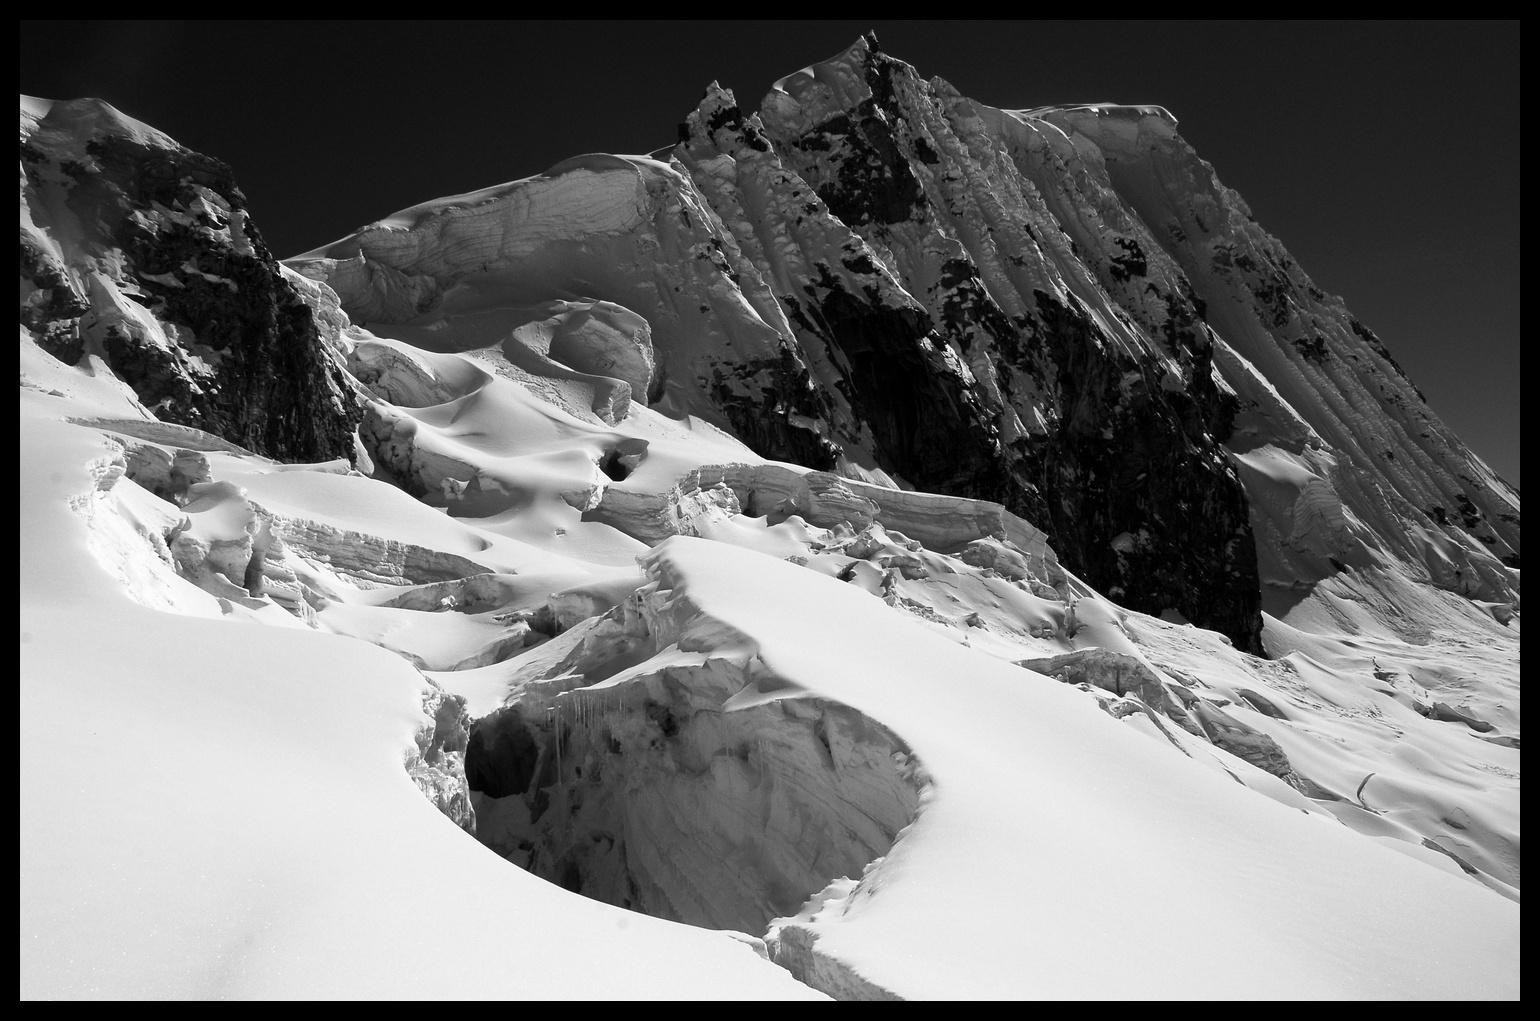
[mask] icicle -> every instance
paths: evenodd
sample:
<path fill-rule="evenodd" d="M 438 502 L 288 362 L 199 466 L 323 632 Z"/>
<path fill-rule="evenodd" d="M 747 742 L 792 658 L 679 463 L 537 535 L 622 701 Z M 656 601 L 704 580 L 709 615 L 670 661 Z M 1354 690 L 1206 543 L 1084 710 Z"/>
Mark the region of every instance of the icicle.
<path fill-rule="evenodd" d="M 559 706 L 551 705 L 546 707 L 545 711 L 549 722 L 551 722 L 553 735 L 558 761 L 558 778 L 560 773 L 559 720 Z M 539 787 L 539 778 L 537 774 L 534 789 Z"/>

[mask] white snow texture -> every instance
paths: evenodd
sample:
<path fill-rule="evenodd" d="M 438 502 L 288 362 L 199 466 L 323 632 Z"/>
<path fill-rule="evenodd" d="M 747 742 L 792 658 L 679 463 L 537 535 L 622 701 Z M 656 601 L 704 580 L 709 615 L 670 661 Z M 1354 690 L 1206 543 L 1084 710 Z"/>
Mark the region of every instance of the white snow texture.
<path fill-rule="evenodd" d="M 1438 422 L 1377 341 L 1312 284 L 1155 107 L 990 108 L 894 66 L 903 145 L 922 135 L 939 155 L 921 185 L 935 213 L 881 225 L 845 223 L 816 197 L 824 153 L 782 143 L 872 99 L 873 43 L 866 41 L 776 84 L 759 115 L 726 125 L 733 97 L 713 86 L 680 147 L 646 156 L 581 155 L 536 177 L 414 206 L 283 265 L 280 278 L 304 301 L 320 354 L 352 387 L 354 450 L 316 464 L 283 463 L 187 423 L 124 368 L 115 329 L 177 356 L 178 371 L 207 389 L 235 356 L 204 344 L 173 313 L 177 290 L 250 287 L 206 261 L 151 268 L 93 238 L 80 213 L 81 174 L 112 171 L 89 139 L 185 154 L 174 141 L 97 101 L 22 100 L 20 991 L 23 998 L 1516 998 L 1519 994 L 1519 498 Z M 1030 312 L 1034 288 L 1087 312 L 1108 346 L 1190 388 L 1194 369 L 1160 341 L 1166 293 L 1205 293 L 1214 383 L 1240 409 L 1225 449 L 1249 503 L 1262 595 L 1262 659 L 1171 611 L 1138 613 L 1082 580 L 1037 523 L 986 499 L 919 492 L 889 469 L 860 397 L 832 384 L 848 366 L 787 312 L 820 265 L 883 308 L 939 317 L 942 264 L 966 250 L 1004 313 Z M 1049 435 L 1060 412 L 977 345 L 936 344 L 931 364 L 967 383 L 1005 444 Z M 202 184 L 207 199 L 148 202 L 134 215 L 255 259 L 238 206 Z M 842 453 L 814 466 L 761 457 L 735 408 L 778 402 L 786 441 Z M 791 358 L 828 397 L 818 418 L 735 371 Z M 1150 289 L 1107 270 L 1116 237 L 1139 244 Z M 1134 528 L 1105 539 L 1123 557 L 1147 542 Z"/>

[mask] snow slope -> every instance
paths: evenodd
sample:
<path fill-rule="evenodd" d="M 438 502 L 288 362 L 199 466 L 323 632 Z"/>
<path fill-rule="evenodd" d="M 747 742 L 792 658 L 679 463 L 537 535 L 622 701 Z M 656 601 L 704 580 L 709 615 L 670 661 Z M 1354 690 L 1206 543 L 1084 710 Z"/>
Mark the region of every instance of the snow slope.
<path fill-rule="evenodd" d="M 27 726 L 21 748 L 22 997 L 675 997 L 805 996 L 811 992 L 736 940 L 581 899 L 510 866 L 457 829 L 415 788 L 402 765 L 421 726 L 422 677 L 401 659 L 353 640 L 296 629 L 272 629 L 223 620 L 171 615 L 137 605 L 91 554 L 88 527 L 70 501 L 111 501 L 89 468 L 110 472 L 111 448 L 98 434 L 54 421 L 47 397 L 23 401 L 22 467 L 42 490 L 23 503 L 22 718 L 68 721 L 70 751 L 62 756 L 49 726 Z"/>
<path fill-rule="evenodd" d="M 815 693 L 862 710 L 905 735 L 932 775 L 933 790 L 917 821 L 891 854 L 836 904 L 826 903 L 809 924 L 815 953 L 835 955 L 866 979 L 907 997 L 990 996 L 1443 996 L 1474 988 L 1497 993 L 1514 958 L 1516 910 L 1478 888 L 1357 837 L 1332 821 L 1276 803 L 1088 708 L 1074 689 L 967 650 L 905 622 L 869 596 L 795 568 L 677 538 L 654 553 L 656 568 L 712 617 L 753 636 L 766 666 Z M 1460 963 L 1428 967 L 1426 934 L 1435 927 L 1463 949 Z M 1178 965 L 1181 960 L 1206 962 L 1201 979 Z"/>
<path fill-rule="evenodd" d="M 23 728 L 23 995 L 784 995 L 803 988 L 732 940 L 596 904 L 510 866 L 461 832 L 412 787 L 406 770 L 427 682 L 402 659 L 342 637 L 239 623 L 213 598 L 165 570 L 180 615 L 145 608 L 147 583 L 131 566 L 159 563 L 124 507 L 155 500 L 124 477 L 113 481 L 115 447 L 96 430 L 56 422 L 64 400 L 25 396 L 23 470 L 51 487 L 24 507 L 23 718 L 67 718 L 84 741 L 62 761 L 43 728 Z M 877 865 L 812 917 L 771 930 L 782 961 L 797 961 L 792 943 L 838 965 L 820 987 L 837 994 L 871 986 L 899 996 L 1198 995 L 1499 995 L 1516 992 L 1517 908 L 1434 855 L 1402 854 L 1339 823 L 1283 783 L 1208 745 L 1116 719 L 1085 692 L 963 644 L 997 632 L 920 620 L 903 604 L 782 559 L 797 534 L 764 551 L 753 537 L 785 528 L 741 518 L 717 539 L 672 538 L 643 558 L 649 581 L 715 624 L 694 640 L 653 631 L 658 651 L 629 672 L 663 669 L 686 648 L 757 659 L 763 672 L 738 712 L 785 700 L 853 710 L 892 731 L 925 770 L 916 816 Z M 1286 746 L 1297 769 L 1316 768 L 1302 749 L 1332 717 L 1287 689 L 1268 689 L 1302 732 Z M 353 591 L 316 614 L 320 629 L 354 630 L 384 588 Z M 1300 675 L 1346 699 L 1371 697 L 1317 647 Z M 567 966 L 571 946 L 605 947 L 603 980 Z M 1083 949 L 1115 934 L 1142 950 L 1112 963 Z M 1423 743 L 1441 762 L 1417 776 L 1427 789 L 1456 767 L 1448 748 Z M 1442 799 L 1490 825 L 1493 806 L 1447 789 Z M 342 521 L 348 507 L 322 486 L 306 506 Z M 444 624 L 465 613 L 374 610 Z M 450 692 L 469 677 L 483 669 L 431 674 Z M 1182 962 L 1222 962 L 1197 984 Z M 1009 590 L 1051 619 L 1055 602 Z M 1081 606 L 1082 632 L 1112 626 Z M 481 694 L 482 713 L 519 692 L 507 683 L 500 699 Z M 1439 933 L 1436 967 L 1425 959 L 1429 932 Z M 609 710 L 615 732 L 628 707 L 620 697 Z M 1429 730 L 1467 728 L 1406 715 Z M 579 737 L 567 736 L 567 787 Z M 535 574 L 538 598 L 561 581 Z"/>

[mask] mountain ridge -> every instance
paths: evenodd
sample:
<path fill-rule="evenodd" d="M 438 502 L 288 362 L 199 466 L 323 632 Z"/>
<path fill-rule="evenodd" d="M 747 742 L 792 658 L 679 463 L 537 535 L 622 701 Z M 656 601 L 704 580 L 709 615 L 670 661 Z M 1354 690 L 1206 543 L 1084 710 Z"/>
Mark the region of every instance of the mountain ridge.
<path fill-rule="evenodd" d="M 842 253 L 826 261 L 830 269 L 817 272 L 839 274 L 854 272 L 849 267 L 856 262 L 870 265 L 871 272 L 851 278 L 849 286 L 830 290 L 831 277 L 818 277 L 811 265 L 803 272 L 803 282 L 780 281 L 775 299 L 768 298 L 752 279 L 741 288 L 732 280 L 716 284 L 730 293 L 737 288 L 750 308 L 750 318 L 739 332 L 758 328 L 754 320 L 767 324 L 781 341 L 766 340 L 750 346 L 753 354 L 739 354 L 761 367 L 755 369 L 757 382 L 731 382 L 735 369 L 728 369 L 726 384 L 712 384 L 712 375 L 717 369 L 705 369 L 704 388 L 717 387 L 716 395 L 693 411 L 710 415 L 738 406 L 731 423 L 760 450 L 795 461 L 830 467 L 839 455 L 829 451 L 818 452 L 825 438 L 813 439 L 786 417 L 773 434 L 764 432 L 762 420 L 740 403 L 745 398 L 733 395 L 734 387 L 749 386 L 739 394 L 754 394 L 756 388 L 779 395 L 777 400 L 784 404 L 782 415 L 816 421 L 831 414 L 845 422 L 828 421 L 823 425 L 826 437 L 844 437 L 847 454 L 856 454 L 867 468 L 881 468 L 902 478 L 919 468 L 925 486 L 1011 503 L 1030 518 L 1052 522 L 1055 511 L 1043 498 L 1043 492 L 1074 493 L 1077 489 L 1089 489 L 1087 505 L 1099 508 L 1115 490 L 1084 485 L 1055 484 L 1046 476 L 1034 476 L 1029 468 L 1025 476 L 1033 479 L 1015 498 L 1007 496 L 1016 486 L 1006 465 L 1014 463 L 1002 446 L 1039 433 L 1044 412 L 1053 415 L 1053 400 L 1046 403 L 1029 395 L 1043 387 L 1046 365 L 1026 368 L 1026 376 L 1013 367 L 1005 378 L 1007 387 L 1025 388 L 1030 392 L 1013 403 L 1001 391 L 996 355 L 989 353 L 990 343 L 977 348 L 971 356 L 964 346 L 972 344 L 966 337 L 985 331 L 984 335 L 1011 335 L 1017 329 L 996 301 L 996 294 L 1005 294 L 1017 288 L 1008 282 L 1008 267 L 996 260 L 992 288 L 972 272 L 944 285 L 945 293 L 932 299 L 929 307 L 910 298 L 885 298 L 875 303 L 860 297 L 865 287 L 877 287 L 877 293 L 906 294 L 890 250 L 886 258 L 880 252 L 887 248 L 877 236 L 884 228 L 870 225 L 857 250 L 848 234 L 840 241 L 840 231 L 849 231 L 835 209 L 817 214 L 829 217 L 834 234 L 815 243 L 836 245 Z M 1410 414 L 1418 421 L 1417 429 L 1431 433 L 1434 463 L 1416 442 L 1407 443 L 1407 426 L 1395 425 L 1390 430 L 1395 443 L 1376 440 L 1380 457 L 1402 450 L 1402 458 L 1413 462 L 1408 479 L 1397 473 L 1390 503 L 1375 495 L 1373 487 L 1353 481 L 1367 469 L 1371 478 L 1384 467 L 1363 465 L 1368 458 L 1358 439 L 1351 439 L 1353 427 L 1343 423 L 1343 411 L 1327 415 L 1334 421 L 1337 443 L 1348 442 L 1354 448 L 1356 470 L 1339 479 L 1340 471 L 1328 458 L 1320 463 L 1289 464 L 1283 469 L 1283 475 L 1316 479 L 1312 497 L 1301 505 L 1301 520 L 1297 529 L 1292 505 L 1300 502 L 1297 495 L 1288 507 L 1280 507 L 1260 516 L 1253 523 L 1239 506 L 1240 496 L 1229 497 L 1230 510 L 1204 516 L 1214 520 L 1213 535 L 1195 543 L 1179 537 L 1169 542 L 1156 541 L 1165 548 L 1154 555 L 1154 563 L 1147 570 L 1131 563 L 1150 556 L 1149 539 L 1140 540 L 1142 526 L 1148 521 L 1148 508 L 1134 505 L 1114 515 L 1114 520 L 1099 521 L 1084 530 L 1070 522 L 1087 515 L 1067 508 L 1061 521 L 1049 529 L 1058 545 L 1070 544 L 1076 550 L 1072 557 L 1095 585 L 1126 591 L 1133 578 L 1149 579 L 1159 573 L 1191 576 L 1151 593 L 1138 593 L 1128 598 L 1155 613 L 1170 605 L 1189 618 L 1212 621 L 1241 642 L 1257 649 L 1258 619 L 1253 610 L 1241 609 L 1223 624 L 1193 601 L 1198 590 L 1214 587 L 1216 580 L 1237 577 L 1235 582 L 1221 581 L 1214 596 L 1221 603 L 1246 602 L 1246 592 L 1258 588 L 1249 556 L 1223 552 L 1231 535 L 1250 531 L 1254 525 L 1270 537 L 1264 550 L 1269 586 L 1276 591 L 1270 603 L 1281 608 L 1308 586 L 1333 575 L 1330 561 L 1360 560 L 1359 567 L 1379 566 L 1380 547 L 1389 546 L 1393 559 L 1404 563 L 1415 579 L 1433 580 L 1439 586 L 1465 592 L 1483 599 L 1503 599 L 1512 594 L 1501 565 L 1493 565 L 1483 549 L 1460 537 L 1466 529 L 1475 529 L 1480 540 L 1503 556 L 1517 557 L 1510 543 L 1513 529 L 1505 516 L 1517 517 L 1511 505 L 1495 487 L 1495 475 L 1460 455 L 1452 469 L 1439 466 L 1438 461 L 1448 461 L 1454 448 L 1449 445 L 1447 430 L 1442 430 L 1403 374 L 1368 330 L 1339 312 L 1331 315 L 1338 321 L 1332 343 L 1340 355 L 1346 351 L 1350 360 L 1366 359 L 1389 368 L 1389 378 L 1404 383 L 1394 400 L 1412 400 L 1416 407 Z M 1138 146 L 1138 132 L 1154 107 L 1115 107 L 1104 103 L 1071 108 L 1050 108 L 1058 112 L 1046 119 L 1043 116 L 1009 115 L 951 95 L 952 108 L 967 120 L 972 113 L 992 118 L 999 132 L 1007 129 L 1007 120 L 1021 137 L 1017 157 L 1039 167 L 1034 197 L 1059 194 L 1058 216 L 1039 204 L 1035 218 L 1053 254 L 1043 266 L 1056 274 L 1060 269 L 1078 282 L 1077 300 L 1099 302 L 1100 311 L 1092 311 L 1092 329 L 1115 339 L 1103 343 L 1150 360 L 1153 377 L 1146 385 L 1153 403 L 1158 406 L 1168 389 L 1166 363 L 1188 376 L 1187 387 L 1197 385 L 1202 394 L 1208 374 L 1200 368 L 1169 363 L 1170 352 L 1180 352 L 1197 343 L 1199 358 L 1219 357 L 1229 370 L 1217 373 L 1218 388 L 1211 397 L 1199 397 L 1199 407 L 1206 401 L 1213 410 L 1197 413 L 1208 417 L 1208 424 L 1199 427 L 1199 433 L 1220 437 L 1221 444 L 1230 438 L 1226 419 L 1242 411 L 1238 455 L 1244 457 L 1248 449 L 1276 446 L 1283 458 L 1298 457 L 1311 441 L 1324 442 L 1287 401 L 1281 400 L 1275 386 L 1251 365 L 1254 357 L 1273 357 L 1274 371 L 1290 378 L 1313 371 L 1312 365 L 1329 357 L 1326 341 L 1318 335 L 1285 337 L 1308 362 L 1302 374 L 1298 360 L 1282 364 L 1270 352 L 1278 346 L 1270 332 L 1266 340 L 1249 340 L 1257 332 L 1248 319 L 1235 317 L 1228 309 L 1238 299 L 1225 286 L 1208 286 L 1209 294 L 1221 303 L 1211 307 L 1225 319 L 1225 333 L 1248 339 L 1252 358 L 1243 357 L 1205 321 L 1211 305 L 1194 291 L 1188 272 L 1197 273 L 1200 282 L 1215 276 L 1214 270 L 1200 266 L 1184 251 L 1174 258 L 1162 245 L 1170 245 L 1169 230 L 1165 241 L 1154 236 L 1136 211 L 1122 200 L 1109 177 L 1107 168 L 1121 166 L 1116 160 L 1107 160 L 1098 147 L 1086 163 L 1074 150 L 1071 134 L 1089 143 L 1090 124 L 1103 122 L 1128 124 L 1122 131 L 1133 140 L 1125 142 L 1130 153 Z M 963 332 L 927 354 L 922 349 L 913 354 L 897 356 L 901 365 L 903 358 L 917 359 L 916 367 L 894 377 L 890 371 L 882 384 L 852 387 L 838 381 L 848 374 L 848 366 L 844 370 L 811 351 L 807 341 L 785 369 L 779 368 L 782 346 L 792 334 L 807 331 L 798 322 L 802 298 L 798 288 L 813 287 L 821 292 L 841 295 L 848 293 L 856 299 L 859 315 L 844 310 L 834 315 L 834 322 L 852 322 L 869 333 L 880 316 L 874 310 L 890 300 L 898 303 L 893 305 L 898 336 L 907 332 L 913 344 L 928 331 L 914 318 L 917 309 L 929 311 L 932 322 L 943 325 L 947 307 Z M 921 467 L 900 451 L 886 455 L 886 464 L 870 448 L 877 440 L 871 429 L 885 420 L 850 421 L 849 396 L 839 392 L 841 384 L 870 400 L 886 401 L 890 407 L 895 387 L 915 386 L 903 380 L 924 380 L 925 388 L 952 378 L 955 392 L 943 397 L 940 393 L 926 399 L 942 401 L 956 410 L 946 420 L 973 420 L 975 425 L 964 429 L 970 437 L 920 445 L 920 448 L 959 451 L 977 448 L 974 460 L 958 479 Z M 796 102 L 784 89 L 799 75 L 809 83 L 803 91 L 811 95 L 822 89 L 830 96 L 867 96 L 853 102 L 869 103 L 873 94 L 865 79 L 871 70 L 862 61 L 873 60 L 877 66 L 889 60 L 864 40 L 834 61 L 814 66 L 815 75 L 799 74 L 780 80 L 767 97 L 766 110 L 790 109 Z M 726 92 L 709 89 L 702 106 L 680 130 L 695 133 L 698 145 L 711 145 L 707 139 L 734 124 L 753 124 L 742 141 L 734 142 L 734 164 L 755 159 L 781 164 L 780 151 L 802 152 L 783 137 L 775 149 L 757 119 L 745 120 Z M 1259 309 L 1268 301 L 1277 307 L 1263 313 L 1275 322 L 1269 329 L 1299 333 L 1306 319 L 1313 323 L 1319 312 L 1294 313 L 1296 287 L 1281 269 L 1269 270 L 1274 277 L 1240 268 L 1226 270 L 1243 278 L 1246 297 Z M 732 185 L 725 189 L 714 184 L 711 170 L 689 156 L 689 140 L 675 148 L 694 167 L 691 191 L 699 192 L 701 197 L 691 200 L 710 204 L 711 196 L 723 204 L 722 226 L 711 228 L 741 250 L 745 245 L 763 252 L 764 246 L 751 237 L 754 228 L 741 218 L 742 208 L 733 204 Z M 1331 521 L 1338 521 L 1333 499 L 1340 503 L 1335 486 L 1347 485 L 1354 490 L 1349 502 L 1354 514 L 1365 519 L 1377 517 L 1381 521 L 1368 531 L 1373 549 L 1369 553 L 1356 553 L 1360 540 L 1348 523 L 1311 531 L 1315 526 L 1305 519 L 1323 498 Z M 918 135 L 919 144 L 907 158 L 862 156 L 860 161 L 871 163 L 881 180 L 914 181 L 914 168 L 925 166 L 928 157 L 934 157 L 930 135 Z M 1093 190 L 1087 194 L 1055 188 L 1043 174 L 1062 180 L 1079 161 L 1103 177 L 1100 183 L 1087 185 Z M 1247 241 L 1261 254 L 1241 254 L 1246 265 L 1281 266 L 1294 264 L 1272 239 Z M 941 266 L 928 269 L 916 264 L 906 282 L 916 293 L 943 285 Z M 1252 489 L 1277 489 L 1275 478 L 1280 473 L 1271 467 L 1258 470 L 1241 459 L 1234 467 L 1253 479 Z M 1215 481 L 1198 487 L 1207 493 L 1237 488 L 1222 478 L 1235 469 L 1215 464 Z M 1394 523 L 1404 516 L 1419 521 L 1420 538 L 1407 542 Z M 1162 139 L 1175 139 L 1174 123 L 1165 110 L 1152 117 Z M 976 222 L 971 229 L 986 246 L 997 248 L 1000 242 L 992 227 Z M 736 273 L 754 261 L 738 253 L 727 252 L 729 261 L 719 273 Z M 1070 328 L 1074 315 L 1053 311 L 1054 324 L 1047 330 L 1049 337 Z M 806 365 L 826 364 L 822 386 L 802 377 Z M 1131 550 L 1112 550 L 1104 544 L 1125 533 L 1136 540 Z M 911 69 L 897 72 L 910 90 L 932 87 L 920 82 Z M 1224 199 L 1242 221 L 1249 217 L 1249 210 L 1238 196 Z M 786 168 L 790 174 L 779 186 L 795 191 L 802 182 L 800 172 Z M 1297 290 L 1310 293 L 1306 305 L 1325 299 L 1305 278 Z M 1147 433 L 1153 419 L 1140 418 L 1127 427 L 1133 435 Z M 916 425 L 913 412 L 897 412 L 912 423 L 899 429 L 907 444 Z M 1100 206 L 1132 234 L 1108 226 L 1096 209 Z M 754 267 L 762 281 L 776 272 L 762 258 Z M 1223 410 L 1236 394 L 1244 394 L 1245 409 Z M 1089 453 L 1072 458 L 1067 470 L 1082 471 Z M 1173 453 L 1189 442 L 1182 436 L 1185 427 L 1175 428 Z M 1202 566 L 1185 568 L 1173 565 L 1193 555 L 1203 560 Z M 1052 228 L 1065 223 L 1078 231 L 1079 241 Z M 860 221 L 870 210 L 845 209 L 847 217 Z M 1034 206 L 1025 196 L 1014 207 L 1018 215 Z M 1279 503 L 1277 494 L 1269 493 L 1269 500 L 1252 499 L 1252 505 Z M 1234 195 L 1202 185 L 1197 194 Z M 838 200 L 838 185 L 831 181 L 821 187 Z M 1088 277 L 1080 252 L 1097 263 Z M 814 172 L 820 162 L 803 160 L 802 172 Z M 919 199 L 915 183 L 904 185 L 910 200 Z M 1000 171 L 996 171 L 992 186 L 985 186 L 985 194 L 1001 186 Z M 949 232 L 956 232 L 944 227 L 934 244 L 945 244 Z M 1308 380 L 1302 398 L 1296 386 L 1296 400 L 1314 400 L 1308 392 Z M 1032 140 L 1046 130 L 1062 138 Z M 1071 342 L 1071 349 L 1091 350 L 1095 345 Z M 1069 133 L 1049 123 L 1055 117 L 1069 128 Z M 910 102 L 909 119 L 919 116 L 919 107 Z M 626 296 L 616 292 L 605 292 L 623 305 Z M 1076 229 L 1077 216 L 1091 216 L 1091 220 Z M 813 115 L 786 114 L 793 119 L 802 116 L 811 127 Z M 824 80 L 837 81 L 836 89 L 818 80 L 819 68 Z M 1137 325 L 1124 325 L 1122 319 L 1131 314 Z M 1038 457 L 1038 472 L 1045 471 L 1044 457 Z M 882 188 L 866 187 L 858 190 L 876 194 Z M 293 260 L 301 268 L 307 261 L 306 255 Z M 948 358 L 964 364 L 948 368 Z M 912 325 L 897 325 L 907 315 Z M 1358 384 L 1358 393 L 1374 398 Z M 851 341 L 859 346 L 870 342 L 858 339 Z M 1021 299 L 1006 301 L 1019 308 Z M 1149 259 L 1156 258 L 1158 265 L 1153 270 Z M 1465 512 L 1466 500 L 1475 514 Z M 1223 258 L 1228 252 L 1217 252 L 1215 259 Z M 1054 154 L 1055 143 L 1065 151 Z M 890 364 L 899 347 L 886 359 Z M 1181 498 L 1165 498 L 1166 505 Z M 690 370 L 674 369 L 676 376 Z M 1111 440 L 1114 447 L 1122 446 L 1121 441 Z M 792 217 L 809 215 L 792 211 Z M 1202 353 L 1212 347 L 1214 356 Z M 1035 428 L 1029 428 L 1024 421 L 1032 421 Z M 1030 181 L 1031 174 L 1018 175 Z M 1083 130 L 1070 123 L 1077 120 Z M 1149 294 L 1156 293 L 1153 305 Z"/>

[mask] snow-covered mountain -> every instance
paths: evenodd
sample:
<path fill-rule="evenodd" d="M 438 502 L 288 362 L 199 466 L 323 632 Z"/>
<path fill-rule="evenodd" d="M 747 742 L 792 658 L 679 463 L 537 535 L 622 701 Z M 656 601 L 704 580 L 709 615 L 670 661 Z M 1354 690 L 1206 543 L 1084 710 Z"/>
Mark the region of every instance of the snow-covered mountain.
<path fill-rule="evenodd" d="M 996 110 L 887 55 L 870 38 L 774 84 L 755 115 L 713 84 L 671 147 L 643 156 L 579 155 L 536 177 L 419 204 L 281 264 L 267 250 L 228 168 L 97 101 L 22 100 L 22 995 L 800 996 L 1517 996 L 1519 497 L 1442 425 L 1375 335 L 1316 287 L 1155 106 Z M 61 758 L 44 719 L 70 721 L 80 746 Z"/>

